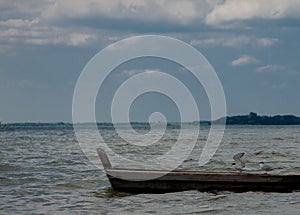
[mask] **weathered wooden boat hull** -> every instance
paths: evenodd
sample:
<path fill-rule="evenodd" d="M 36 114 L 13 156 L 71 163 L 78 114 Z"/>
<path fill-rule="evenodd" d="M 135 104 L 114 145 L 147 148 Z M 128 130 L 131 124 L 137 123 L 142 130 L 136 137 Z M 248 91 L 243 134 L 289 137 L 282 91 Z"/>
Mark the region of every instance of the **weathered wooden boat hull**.
<path fill-rule="evenodd" d="M 164 193 L 190 190 L 209 191 L 211 192 L 216 191 L 227 191 L 240 192 L 253 191 L 276 192 L 288 192 L 300 190 L 300 175 L 276 175 L 254 174 L 246 174 L 238 175 L 235 173 L 211 173 L 191 172 L 193 171 L 185 172 L 177 171 L 168 173 L 161 177 L 144 181 L 136 181 L 121 179 L 110 174 L 114 174 L 118 171 L 117 175 L 123 174 L 124 178 L 128 177 L 128 173 L 133 174 L 151 174 L 151 171 L 117 169 L 107 170 L 107 175 L 113 188 L 118 191 L 133 193 Z"/>
<path fill-rule="evenodd" d="M 132 193 L 162 193 L 182 191 L 191 190 L 208 191 L 212 192 L 217 191 L 229 191 L 238 192 L 253 191 L 276 192 L 283 192 L 300 191 L 300 175 L 286 175 L 264 174 L 256 174 L 244 173 L 240 175 L 236 173 L 213 172 L 181 171 L 174 171 L 170 172 L 159 170 L 148 170 L 126 169 L 121 169 L 113 168 L 104 150 L 98 148 L 97 151 L 105 170 L 108 178 L 113 188 L 118 191 Z"/>

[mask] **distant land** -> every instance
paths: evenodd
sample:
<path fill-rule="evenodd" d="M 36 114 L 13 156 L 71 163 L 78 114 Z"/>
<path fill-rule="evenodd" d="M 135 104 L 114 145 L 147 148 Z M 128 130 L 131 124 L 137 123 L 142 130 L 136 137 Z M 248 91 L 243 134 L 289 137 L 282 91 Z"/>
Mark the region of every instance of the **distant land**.
<path fill-rule="evenodd" d="M 214 123 L 218 124 L 223 123 L 226 118 L 226 125 L 300 125 L 300 117 L 297 117 L 293 115 L 281 115 L 269 116 L 263 115 L 261 116 L 256 113 L 252 112 L 251 112 L 247 115 L 228 116 L 214 121 Z"/>
<path fill-rule="evenodd" d="M 212 122 L 215 124 L 223 124 L 226 119 L 226 125 L 300 125 L 300 117 L 292 115 L 277 115 L 273 116 L 259 115 L 253 112 L 248 113 L 250 114 L 245 115 L 229 116 L 221 118 Z M 28 123 L 24 122 L 25 123 L 6 123 L 4 124 L 0 122 L 0 131 L 7 131 L 19 129 L 37 129 L 37 127 L 41 129 L 49 128 L 54 129 L 73 129 L 75 124 L 69 123 L 60 122 L 54 123 L 31 123 L 33 122 Z M 98 122 L 97 124 L 98 128 L 105 129 L 110 129 L 116 126 L 120 126 L 127 125 L 124 123 L 119 123 L 115 124 L 108 122 Z M 144 128 L 150 129 L 150 124 L 147 122 L 132 122 L 130 123 L 133 128 L 141 128 L 146 129 Z M 210 125 L 213 123 L 210 121 L 196 121 L 192 122 L 187 122 L 183 124 L 189 124 L 194 125 L 198 124 L 203 125 Z M 182 123 L 178 122 L 168 122 L 167 125 L 168 128 L 180 128 Z M 86 126 L 93 125 L 93 123 L 81 123 L 75 125 L 81 125 Z M 158 122 L 157 125 L 161 125 Z"/>

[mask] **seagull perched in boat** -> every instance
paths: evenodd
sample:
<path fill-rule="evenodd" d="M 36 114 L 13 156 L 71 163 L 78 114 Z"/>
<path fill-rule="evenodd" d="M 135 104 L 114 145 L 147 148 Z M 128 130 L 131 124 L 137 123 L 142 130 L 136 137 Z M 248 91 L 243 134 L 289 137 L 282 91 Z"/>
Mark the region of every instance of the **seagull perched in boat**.
<path fill-rule="evenodd" d="M 268 164 L 263 163 L 265 162 L 261 162 L 259 163 L 261 170 L 264 170 L 266 175 L 267 173 L 267 172 L 277 169 L 282 169 L 279 167 L 275 167 Z"/>
<path fill-rule="evenodd" d="M 249 153 L 239 153 L 233 156 L 233 160 L 234 159 L 236 163 L 233 163 L 232 165 L 235 169 L 239 170 L 238 176 L 239 175 L 240 175 L 245 168 L 246 164 L 249 160 L 252 157 L 260 154 L 264 151 L 257 151 L 259 152 Z"/>

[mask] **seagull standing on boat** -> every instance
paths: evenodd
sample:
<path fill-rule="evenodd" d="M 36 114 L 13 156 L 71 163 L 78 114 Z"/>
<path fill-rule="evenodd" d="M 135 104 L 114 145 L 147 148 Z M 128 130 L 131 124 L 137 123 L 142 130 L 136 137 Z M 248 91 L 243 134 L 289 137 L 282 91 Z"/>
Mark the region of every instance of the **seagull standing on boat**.
<path fill-rule="evenodd" d="M 265 171 L 265 175 L 266 174 L 270 171 L 277 169 L 282 169 L 279 167 L 275 167 L 268 164 L 263 163 L 265 162 L 261 162 L 259 163 L 261 170 L 264 170 Z"/>
<path fill-rule="evenodd" d="M 237 170 L 239 170 L 238 175 L 240 175 L 245 168 L 246 167 L 246 163 L 248 162 L 251 157 L 261 154 L 264 151 L 257 151 L 259 152 L 249 153 L 239 153 L 233 156 L 233 160 L 234 159 L 236 163 L 233 163 L 232 166 Z"/>

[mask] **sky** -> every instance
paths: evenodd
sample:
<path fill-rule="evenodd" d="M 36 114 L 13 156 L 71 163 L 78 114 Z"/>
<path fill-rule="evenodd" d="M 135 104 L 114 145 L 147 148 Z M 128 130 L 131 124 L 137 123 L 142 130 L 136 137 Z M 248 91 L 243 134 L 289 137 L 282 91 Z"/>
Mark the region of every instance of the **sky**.
<path fill-rule="evenodd" d="M 247 114 L 252 111 L 263 115 L 292 114 L 300 116 L 300 59 L 300 0 L 254 0 L 250 1 L 228 0 L 210 0 L 189 1 L 167 0 L 137 1 L 129 0 L 117 1 L 81 0 L 0 0 L 0 121 L 7 123 L 14 122 L 72 122 L 72 100 L 76 83 L 83 69 L 93 56 L 110 44 L 129 37 L 144 35 L 161 35 L 179 39 L 192 46 L 202 53 L 212 66 L 217 74 L 224 90 L 228 115 Z M 127 79 L 139 73 L 155 74 L 163 72 L 173 75 L 182 81 L 192 93 L 198 106 L 201 119 L 209 119 L 211 112 L 207 95 L 200 84 L 178 64 L 161 59 L 146 58 L 133 60 L 117 67 L 107 79 L 104 85 L 100 88 L 95 105 L 97 121 L 111 121 L 110 106 L 115 90 Z M 159 93 L 149 92 L 135 100 L 130 110 L 131 121 L 146 121 L 153 112 L 162 112 L 169 121 L 180 121 L 179 109 L 170 98 Z"/>

